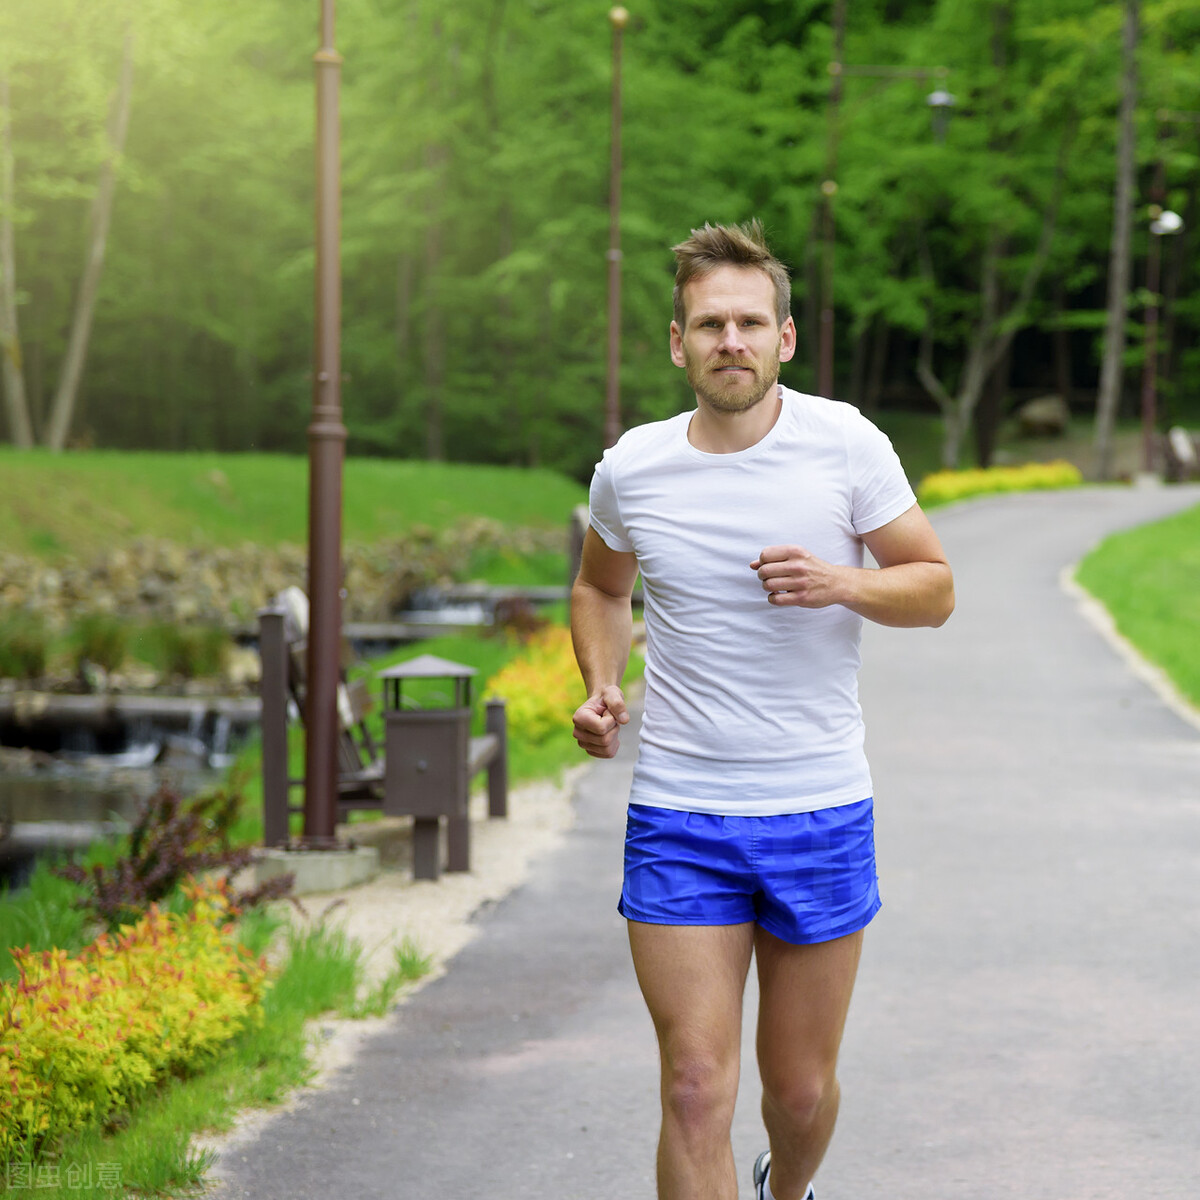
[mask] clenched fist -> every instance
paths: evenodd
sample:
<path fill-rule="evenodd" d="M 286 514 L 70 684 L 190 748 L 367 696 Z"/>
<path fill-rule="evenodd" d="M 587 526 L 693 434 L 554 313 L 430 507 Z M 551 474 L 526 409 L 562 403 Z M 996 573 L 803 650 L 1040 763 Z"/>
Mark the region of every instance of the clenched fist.
<path fill-rule="evenodd" d="M 771 546 L 762 550 L 758 558 L 748 565 L 757 573 L 769 603 L 778 606 L 793 606 L 809 608 L 824 608 L 844 601 L 845 568 L 834 566 L 800 546 Z"/>
<path fill-rule="evenodd" d="M 577 709 L 573 719 L 573 731 L 575 739 L 583 750 L 591 756 L 601 758 L 613 758 L 619 747 L 619 728 L 630 721 L 630 715 L 621 689 L 613 684 L 603 688 Z"/>

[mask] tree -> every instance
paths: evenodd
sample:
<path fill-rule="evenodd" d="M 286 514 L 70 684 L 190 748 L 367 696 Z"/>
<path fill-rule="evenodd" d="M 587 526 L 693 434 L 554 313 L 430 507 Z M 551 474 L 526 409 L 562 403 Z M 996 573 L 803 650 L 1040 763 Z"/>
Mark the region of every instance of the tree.
<path fill-rule="evenodd" d="M 33 434 L 25 390 L 21 356 L 17 309 L 16 269 L 13 224 L 14 194 L 14 170 L 11 140 L 11 112 L 8 73 L 0 68 L 0 355 L 3 361 L 2 383 L 13 441 L 18 447 L 27 448 L 33 446 Z"/>
<path fill-rule="evenodd" d="M 119 79 L 113 101 L 108 133 L 108 153 L 102 165 L 89 219 L 87 253 L 81 277 L 66 355 L 63 363 L 46 436 L 46 444 L 54 452 L 64 448 L 74 412 L 91 332 L 97 293 L 103 267 L 113 206 L 118 162 L 123 152 L 128 130 L 132 97 L 133 71 L 133 33 L 128 28 L 125 32 Z"/>

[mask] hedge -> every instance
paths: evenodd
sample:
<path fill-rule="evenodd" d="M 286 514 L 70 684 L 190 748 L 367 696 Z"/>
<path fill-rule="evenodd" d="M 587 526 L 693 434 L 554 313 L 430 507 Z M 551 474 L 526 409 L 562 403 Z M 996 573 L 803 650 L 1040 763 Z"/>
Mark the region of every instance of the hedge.
<path fill-rule="evenodd" d="M 15 982 L 0 984 L 0 1160 L 31 1153 L 74 1131 L 101 1121 L 171 1072 L 182 1072 L 208 1057 L 246 1025 L 260 1020 L 267 968 L 236 942 L 231 918 L 236 915 L 223 884 L 187 884 L 188 911 L 167 913 L 154 906 L 134 923 L 98 938 L 75 958 L 63 950 L 12 950 L 20 974 Z"/>

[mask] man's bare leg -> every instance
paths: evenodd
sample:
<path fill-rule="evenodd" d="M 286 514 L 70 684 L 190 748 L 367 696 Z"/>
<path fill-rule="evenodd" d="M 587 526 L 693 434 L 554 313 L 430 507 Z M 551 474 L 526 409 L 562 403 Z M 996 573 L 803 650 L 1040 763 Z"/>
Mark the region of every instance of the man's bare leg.
<path fill-rule="evenodd" d="M 709 927 L 653 925 L 630 921 L 629 936 L 638 980 L 656 1029 L 661 1057 L 662 1124 L 657 1171 L 659 1200 L 736 1200 L 738 1187 L 729 1134 L 738 1087 L 743 995 L 754 944 L 753 924 Z"/>
<path fill-rule="evenodd" d="M 761 928 L 756 931 L 755 945 L 760 985 L 760 1004 L 757 1044 L 763 1091 L 763 1116 L 772 1152 L 769 1183 L 776 1200 L 801 1200 L 820 1163 L 831 1138 L 838 1113 L 840 1090 L 836 1075 L 837 1059 L 861 951 L 862 931 L 830 942 L 797 946 L 783 942 Z"/>

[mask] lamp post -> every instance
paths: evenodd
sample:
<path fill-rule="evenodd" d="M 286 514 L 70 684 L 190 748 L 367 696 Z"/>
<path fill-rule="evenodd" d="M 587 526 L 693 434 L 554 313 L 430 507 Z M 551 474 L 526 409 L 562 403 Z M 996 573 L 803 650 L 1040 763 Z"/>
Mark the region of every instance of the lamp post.
<path fill-rule="evenodd" d="M 931 110 L 934 136 L 938 142 L 944 141 L 949 115 L 957 100 L 943 85 L 949 70 L 944 67 L 927 69 L 863 65 L 848 65 L 841 62 L 845 23 L 845 0 L 838 0 L 833 17 L 834 58 L 829 65 L 831 80 L 825 177 L 820 184 L 822 199 L 821 233 L 822 251 L 820 285 L 821 294 L 818 345 L 817 394 L 831 399 L 834 388 L 834 264 L 836 240 L 833 202 L 839 188 L 836 178 L 839 141 L 838 113 L 846 75 L 888 79 L 937 79 L 940 85 L 925 98 Z"/>
<path fill-rule="evenodd" d="M 612 447 L 622 434 L 619 403 L 621 250 L 620 228 L 621 178 L 622 161 L 621 148 L 621 85 L 623 33 L 630 15 L 624 7 L 616 6 L 610 10 L 608 16 L 612 29 L 611 140 L 610 181 L 610 232 L 608 258 L 607 368 L 604 428 L 605 447 Z"/>
<path fill-rule="evenodd" d="M 342 473 L 346 435 L 341 408 L 340 324 L 341 314 L 340 250 L 339 86 L 342 58 L 334 48 L 334 0 L 321 0 L 320 47 L 314 56 L 316 93 L 316 248 L 314 358 L 312 419 L 308 428 L 310 469 L 308 583 L 310 610 L 307 652 L 304 841 L 315 847 L 330 846 L 335 842 L 336 820 L 338 724 L 337 697 L 340 670 Z"/>
<path fill-rule="evenodd" d="M 1142 379 L 1141 400 L 1143 444 L 1143 468 L 1148 473 L 1153 470 L 1155 457 L 1154 438 L 1157 415 L 1157 382 L 1159 303 L 1159 292 L 1161 272 L 1162 238 L 1182 231 L 1183 222 L 1178 214 L 1155 204 L 1149 208 L 1151 238 L 1148 256 L 1146 286 L 1148 295 L 1145 318 L 1145 344 Z"/>

